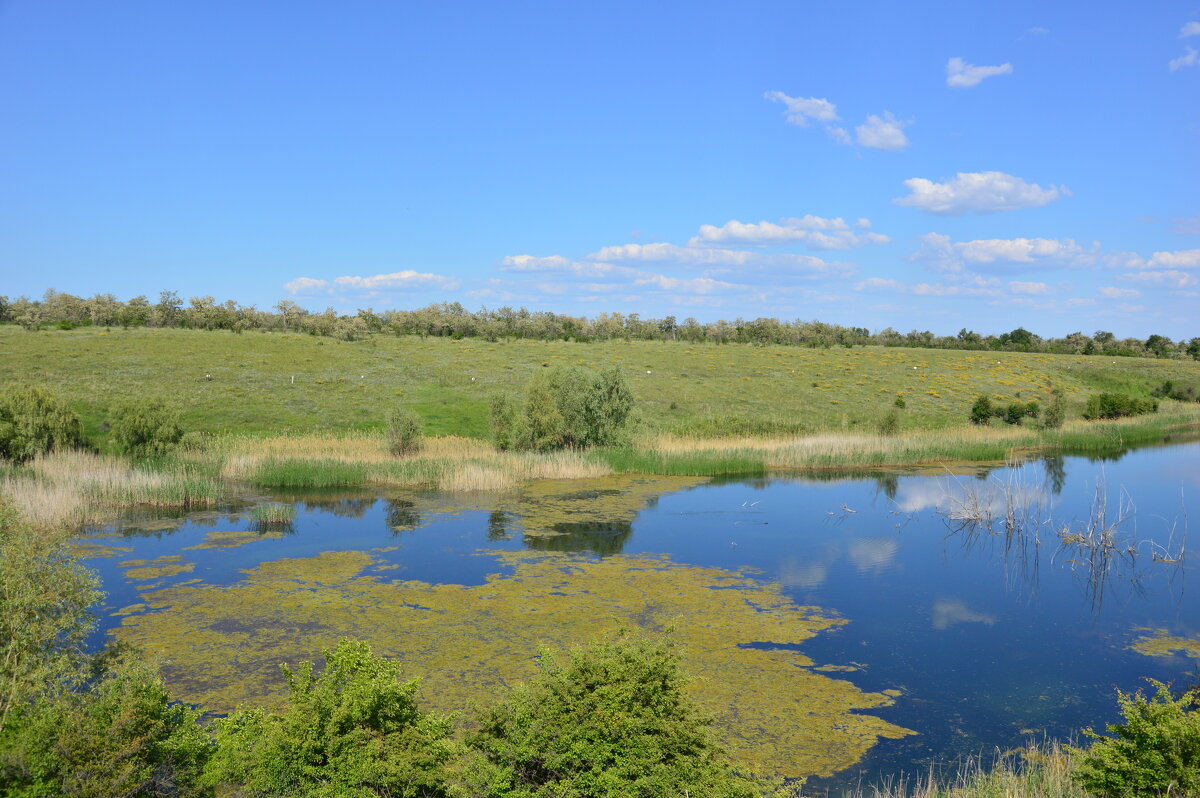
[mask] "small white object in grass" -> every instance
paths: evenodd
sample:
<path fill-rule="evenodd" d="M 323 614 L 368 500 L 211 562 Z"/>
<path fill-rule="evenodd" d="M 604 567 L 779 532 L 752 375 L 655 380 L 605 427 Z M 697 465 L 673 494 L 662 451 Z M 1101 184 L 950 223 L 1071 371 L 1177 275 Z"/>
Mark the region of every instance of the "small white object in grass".
<path fill-rule="evenodd" d="M 476 380 L 476 378 L 474 377 L 472 377 L 470 378 L 471 382 L 477 381 Z"/>
<path fill-rule="evenodd" d="M 653 373 L 649 370 L 647 370 L 646 374 L 650 374 Z"/>
<path fill-rule="evenodd" d="M 918 367 L 917 366 L 913 366 L 912 368 L 913 370 L 917 370 Z"/>

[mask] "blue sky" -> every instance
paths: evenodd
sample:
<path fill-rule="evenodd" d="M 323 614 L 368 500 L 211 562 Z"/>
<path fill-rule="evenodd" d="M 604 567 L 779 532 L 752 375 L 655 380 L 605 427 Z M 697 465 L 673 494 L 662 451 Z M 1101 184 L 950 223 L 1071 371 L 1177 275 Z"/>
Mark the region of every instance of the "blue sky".
<path fill-rule="evenodd" d="M 654 316 L 813 318 L 875 329 L 1002 332 L 1021 325 L 1047 336 L 1104 329 L 1123 335 L 1200 336 L 1200 3 L 993 3 L 812 2 L 672 3 L 73 2 L 6 0 L 0 11 L 0 294 L 39 296 L 48 288 L 80 294 L 216 296 L 265 307 L 287 298 L 314 309 L 406 308 L 454 300 L 472 309 L 508 305 L 588 315 L 614 311 Z"/>

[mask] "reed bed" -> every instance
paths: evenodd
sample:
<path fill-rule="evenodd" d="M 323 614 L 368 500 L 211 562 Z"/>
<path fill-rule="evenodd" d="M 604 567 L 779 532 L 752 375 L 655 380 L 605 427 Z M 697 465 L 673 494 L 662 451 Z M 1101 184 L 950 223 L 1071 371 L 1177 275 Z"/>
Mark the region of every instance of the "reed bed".
<path fill-rule="evenodd" d="M 1088 798 L 1087 793 L 1071 779 L 1071 760 L 1062 745 L 1052 742 L 1033 746 L 1020 752 L 996 753 L 990 762 L 975 756 L 958 764 L 948 776 L 941 776 L 932 770 L 922 776 L 890 778 L 879 785 L 857 788 L 843 793 L 843 798 Z"/>
<path fill-rule="evenodd" d="M 40 527 L 61 527 L 105 522 L 125 508 L 140 507 L 188 509 L 213 505 L 223 491 L 217 482 L 182 467 L 175 470 L 153 471 L 132 466 L 117 458 L 80 451 L 59 451 L 36 457 L 23 470 L 6 475 L 0 483 L 0 490 L 28 522 Z"/>

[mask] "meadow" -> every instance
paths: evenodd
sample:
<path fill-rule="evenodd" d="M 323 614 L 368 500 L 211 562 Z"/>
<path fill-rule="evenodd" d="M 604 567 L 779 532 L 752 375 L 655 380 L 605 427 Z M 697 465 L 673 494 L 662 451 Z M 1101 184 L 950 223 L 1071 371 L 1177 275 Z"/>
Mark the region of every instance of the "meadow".
<path fill-rule="evenodd" d="M 641 436 L 701 437 L 807 435 L 819 432 L 876 432 L 879 421 L 901 398 L 901 430 L 937 430 L 966 427 L 969 405 L 981 393 L 999 402 L 1047 400 L 1052 386 L 1066 391 L 1069 419 L 1080 415 L 1090 392 L 1113 391 L 1144 397 L 1164 381 L 1200 383 L 1200 361 L 875 347 L 815 349 L 779 346 L 645 341 L 570 342 L 566 341 L 460 339 L 379 336 L 355 342 L 297 334 L 166 329 L 81 329 L 27 332 L 14 325 L 0 325 L 0 382 L 36 382 L 49 386 L 81 413 L 89 438 L 104 445 L 106 410 L 130 397 L 160 397 L 181 411 L 185 430 L 260 435 L 381 430 L 388 409 L 403 403 L 420 414 L 425 435 L 488 438 L 488 401 L 496 393 L 518 393 L 538 368 L 573 364 L 593 369 L 618 363 L 635 394 Z"/>

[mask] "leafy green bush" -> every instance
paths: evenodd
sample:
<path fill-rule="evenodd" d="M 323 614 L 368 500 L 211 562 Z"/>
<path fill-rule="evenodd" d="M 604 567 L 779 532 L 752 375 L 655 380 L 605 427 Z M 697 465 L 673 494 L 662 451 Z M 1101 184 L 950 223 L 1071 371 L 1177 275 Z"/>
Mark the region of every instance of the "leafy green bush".
<path fill-rule="evenodd" d="M 1171 380 L 1167 380 L 1151 391 L 1152 396 L 1160 398 L 1169 398 L 1177 401 L 1190 402 L 1200 402 L 1200 392 L 1195 385 L 1175 383 Z"/>
<path fill-rule="evenodd" d="M 883 436 L 893 436 L 898 434 L 900 427 L 900 418 L 897 410 L 894 406 L 880 420 L 878 426 L 879 434 Z"/>
<path fill-rule="evenodd" d="M 1080 756 L 1074 775 L 1077 782 L 1093 795 L 1116 798 L 1120 796 L 1180 796 L 1200 794 L 1200 710 L 1200 692 L 1193 688 L 1176 701 L 1166 684 L 1148 679 L 1156 688 L 1155 695 L 1148 699 L 1139 691 L 1131 695 L 1118 690 L 1118 704 L 1126 723 L 1110 724 L 1106 729 L 1115 736 L 1109 737 L 1085 729 L 1085 735 L 1096 741 L 1089 750 L 1072 750 Z"/>
<path fill-rule="evenodd" d="M 969 417 L 971 423 L 978 425 L 988 425 L 994 414 L 994 410 L 990 398 L 985 395 L 980 395 L 975 401 L 972 406 Z"/>
<path fill-rule="evenodd" d="M 415 705 L 416 681 L 401 682 L 398 664 L 375 655 L 366 643 L 344 640 L 325 652 L 325 672 L 316 675 L 312 662 L 302 663 L 297 672 L 283 666 L 291 697 L 280 712 L 242 708 L 216 724 L 217 748 L 203 775 L 207 784 L 240 787 L 247 795 L 346 796 L 365 798 L 376 796 L 446 796 L 447 764 L 455 754 L 449 719 L 424 713 Z"/>
<path fill-rule="evenodd" d="M 1042 417 L 1042 426 L 1047 429 L 1056 429 L 1062 426 L 1065 419 L 1066 410 L 1065 395 L 1061 388 L 1054 388 L 1051 393 L 1051 398 Z"/>
<path fill-rule="evenodd" d="M 56 795 L 102 798 L 113 796 L 200 796 L 208 794 L 198 782 L 212 748 L 210 737 L 197 721 L 202 713 L 184 704 L 171 702 L 155 667 L 131 652 L 112 652 L 97 659 L 83 690 L 60 689 L 15 713 L 0 735 L 0 781 L 6 796 L 29 798 Z"/>
<path fill-rule="evenodd" d="M 423 441 L 420 420 L 416 413 L 410 409 L 401 407 L 394 409 L 388 420 L 387 435 L 389 450 L 393 456 L 407 456 L 419 452 L 423 445 Z"/>
<path fill-rule="evenodd" d="M 44 388 L 34 386 L 5 390 L 0 396 L 0 456 L 22 463 L 38 454 L 55 449 L 81 447 L 85 443 L 79 417 L 63 402 Z"/>
<path fill-rule="evenodd" d="M 677 653 L 666 643 L 619 637 L 572 650 L 564 659 L 546 651 L 541 657 L 539 674 L 485 714 L 480 730 L 469 737 L 468 744 L 478 757 L 467 770 L 472 795 L 525 797 L 540 796 L 750 796 L 758 794 L 755 783 L 735 775 L 713 738 L 709 721 L 686 695 Z"/>
<path fill-rule="evenodd" d="M 1159 404 L 1154 400 L 1131 397 L 1123 394 L 1107 393 L 1090 395 L 1083 416 L 1087 420 L 1108 419 L 1140 415 L 1155 412 Z"/>
<path fill-rule="evenodd" d="M 136 457 L 148 457 L 164 454 L 175 449 L 184 435 L 178 419 L 178 413 L 161 400 L 139 400 L 135 399 L 118 405 L 110 411 L 109 418 L 112 440 L 120 452 Z"/>
<path fill-rule="evenodd" d="M 499 398 L 493 400 L 491 412 L 494 439 L 498 448 L 545 451 L 571 447 L 612 446 L 622 442 L 633 407 L 633 397 L 619 369 L 615 366 L 598 373 L 575 367 L 558 366 L 535 374 L 527 386 L 524 405 L 519 409 L 511 399 Z"/>

